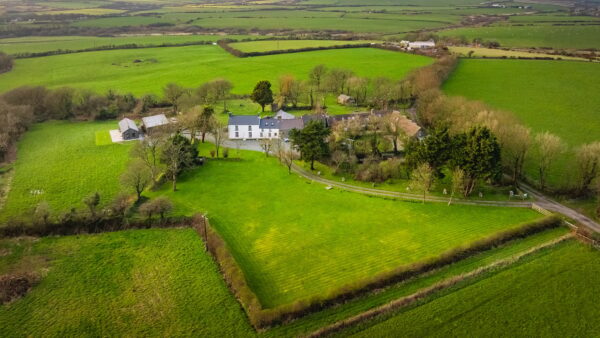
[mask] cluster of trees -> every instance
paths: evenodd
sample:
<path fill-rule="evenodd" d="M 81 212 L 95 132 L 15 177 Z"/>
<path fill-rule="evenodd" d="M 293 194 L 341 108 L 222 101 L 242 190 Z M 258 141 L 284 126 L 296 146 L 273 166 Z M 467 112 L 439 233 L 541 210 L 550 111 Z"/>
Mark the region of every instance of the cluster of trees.
<path fill-rule="evenodd" d="M 13 64 L 13 57 L 3 52 L 0 52 L 0 74 L 12 70 Z"/>
<path fill-rule="evenodd" d="M 132 94 L 121 95 L 111 91 L 104 95 L 100 95 L 86 90 L 77 90 L 67 87 L 51 90 L 41 87 L 21 87 L 5 93 L 0 97 L 0 139 L 0 160 L 2 160 L 10 147 L 33 122 L 40 122 L 52 119 L 60 120 L 73 118 L 84 119 L 112 119 L 125 112 L 130 112 L 136 108 L 143 110 L 156 103 L 155 99 L 149 95 L 137 100 Z"/>
<path fill-rule="evenodd" d="M 214 105 L 219 102 L 223 101 L 223 112 L 227 112 L 227 100 L 230 98 L 233 85 L 229 80 L 218 78 L 202 84 L 196 88 L 185 88 L 175 83 L 168 83 L 163 89 L 163 97 L 165 101 L 173 107 L 173 112 L 178 113 L 202 105 Z"/>

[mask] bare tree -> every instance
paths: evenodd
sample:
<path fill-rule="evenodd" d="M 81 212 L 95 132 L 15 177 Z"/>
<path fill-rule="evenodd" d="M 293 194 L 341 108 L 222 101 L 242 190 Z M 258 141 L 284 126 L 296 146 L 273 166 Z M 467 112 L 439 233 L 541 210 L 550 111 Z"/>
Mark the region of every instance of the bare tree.
<path fill-rule="evenodd" d="M 515 186 L 518 186 L 518 180 L 521 176 L 525 160 L 529 149 L 531 145 L 531 130 L 519 124 L 507 126 L 507 134 L 502 143 L 503 147 L 502 148 L 504 152 L 504 159 L 506 159 L 507 165 L 513 171 L 512 182 Z"/>
<path fill-rule="evenodd" d="M 132 190 L 136 193 L 137 201 L 139 201 L 142 193 L 152 180 L 152 174 L 150 170 L 147 166 L 142 160 L 136 159 L 129 166 L 125 172 L 121 175 L 120 180 L 121 184 L 127 188 Z"/>
<path fill-rule="evenodd" d="M 218 158 L 220 149 L 222 145 L 226 138 L 227 134 L 225 124 L 220 121 L 215 119 L 212 124 L 212 129 L 211 131 L 213 136 L 217 158 Z"/>
<path fill-rule="evenodd" d="M 406 133 L 403 127 L 403 120 L 405 119 L 400 112 L 394 111 L 393 113 L 386 115 L 383 119 L 383 128 L 384 132 L 389 138 L 392 142 L 394 150 L 394 153 L 398 154 L 399 143 L 406 143 L 408 138 Z"/>
<path fill-rule="evenodd" d="M 325 65 L 321 64 L 314 67 L 309 74 L 309 78 L 312 84 L 313 83 L 316 87 L 317 91 L 321 90 L 322 83 L 327 72 L 327 69 Z"/>
<path fill-rule="evenodd" d="M 600 142 L 593 142 L 595 143 L 585 144 L 576 149 L 576 161 L 578 168 L 579 180 L 578 193 L 583 195 L 588 192 L 590 186 L 594 179 L 598 176 L 600 169 Z"/>
<path fill-rule="evenodd" d="M 448 205 L 450 205 L 456 192 L 461 192 L 465 185 L 465 172 L 461 168 L 457 167 L 452 171 L 452 183 L 450 199 L 449 200 Z"/>
<path fill-rule="evenodd" d="M 267 158 L 269 155 L 269 153 L 273 147 L 274 143 L 272 139 L 259 139 L 258 143 L 263 150 Z"/>
<path fill-rule="evenodd" d="M 180 101 L 185 94 L 188 93 L 186 89 L 174 83 L 169 83 L 163 88 L 163 92 L 165 100 L 170 103 L 173 107 L 173 112 L 177 114 L 178 110 Z"/>
<path fill-rule="evenodd" d="M 136 144 L 132 149 L 132 156 L 139 159 L 143 161 L 150 170 L 151 174 L 152 180 L 155 180 L 158 174 L 159 170 L 159 149 L 165 141 L 165 135 L 161 133 L 153 133 L 145 135 L 144 140 Z"/>
<path fill-rule="evenodd" d="M 546 185 L 547 171 L 558 156 L 566 151 L 566 144 L 557 136 L 548 132 L 544 132 L 536 135 L 535 140 L 538 157 L 538 167 L 539 175 L 540 189 L 544 190 Z"/>
<path fill-rule="evenodd" d="M 423 192 L 423 202 L 424 204 L 428 193 L 433 189 L 435 181 L 435 175 L 434 171 L 429 164 L 423 163 L 418 166 L 412 173 L 410 187 L 415 190 Z"/>
<path fill-rule="evenodd" d="M 139 210 L 141 214 L 146 216 L 149 220 L 154 214 L 159 214 L 162 222 L 164 219 L 165 215 L 173 209 L 173 205 L 171 201 L 166 197 L 162 196 L 146 202 L 140 206 Z"/>
<path fill-rule="evenodd" d="M 288 174 L 291 174 L 291 169 L 295 160 L 299 158 L 299 154 L 290 147 L 285 147 L 281 153 L 279 154 L 280 162 L 282 162 L 288 169 Z"/>
<path fill-rule="evenodd" d="M 172 181 L 173 192 L 177 190 L 177 178 L 183 169 L 193 166 L 194 154 L 197 155 L 197 151 L 193 145 L 186 139 L 180 135 L 176 135 L 168 141 L 162 149 L 161 160 L 166 166 L 166 174 Z"/>
<path fill-rule="evenodd" d="M 110 206 L 110 209 L 114 215 L 117 215 L 123 219 L 125 218 L 126 214 L 129 209 L 131 205 L 130 200 L 130 195 L 129 197 L 127 193 L 119 193 L 112 202 Z"/>

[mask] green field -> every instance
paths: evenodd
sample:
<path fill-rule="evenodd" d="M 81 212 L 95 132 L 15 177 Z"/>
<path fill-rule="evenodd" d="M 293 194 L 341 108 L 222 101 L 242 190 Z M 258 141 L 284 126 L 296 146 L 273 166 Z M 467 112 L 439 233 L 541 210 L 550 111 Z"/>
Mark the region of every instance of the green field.
<path fill-rule="evenodd" d="M 467 28 L 460 28 L 438 32 L 442 36 L 466 37 L 469 41 L 475 38 L 498 41 L 503 47 L 548 47 L 558 49 L 568 48 L 583 49 L 600 48 L 600 26 L 596 25 L 577 25 L 555 26 L 547 24 L 530 25 L 498 25 L 485 27 Z"/>
<path fill-rule="evenodd" d="M 0 239 L 0 251 L 9 253 L 0 257 L 0 275 L 11 272 L 36 270 L 43 274 L 41 282 L 24 298 L 0 307 L 0 335 L 4 337 L 29 336 L 168 336 L 250 336 L 254 333 L 240 307 L 225 285 L 214 262 L 204 251 L 202 243 L 196 232 L 190 229 L 150 229 L 115 232 L 96 235 L 11 239 Z"/>
<path fill-rule="evenodd" d="M 341 45 L 370 43 L 372 41 L 365 41 L 361 40 L 349 41 L 323 40 L 267 40 L 263 41 L 241 42 L 235 43 L 231 43 L 230 46 L 244 52 L 263 52 L 277 50 L 299 49 L 303 48 L 336 46 Z"/>
<path fill-rule="evenodd" d="M 494 108 L 513 112 L 525 124 L 537 132 L 549 131 L 558 135 L 572 147 L 585 143 L 600 140 L 600 98 L 597 94 L 600 87 L 600 64 L 583 62 L 521 60 L 476 60 L 462 59 L 457 68 L 444 85 L 444 91 L 451 95 L 461 95 L 470 99 L 484 101 Z M 549 178 L 551 184 L 567 184 L 576 175 L 568 174 L 568 169 L 573 167 L 567 162 L 573 157 L 567 156 L 556 165 Z M 532 161 L 527 166 L 528 174 L 533 177 L 538 177 Z"/>
<path fill-rule="evenodd" d="M 115 120 L 106 122 L 89 122 L 81 123 L 59 122 L 49 122 L 34 125 L 24 136 L 18 146 L 18 158 L 14 165 L 14 175 L 6 204 L 0 211 L 0 220 L 5 220 L 9 217 L 29 212 L 41 201 L 47 201 L 53 212 L 57 213 L 76 208 L 80 210 L 84 209 L 83 198 L 97 190 L 100 194 L 104 205 L 120 190 L 119 175 L 125 169 L 131 144 L 118 144 L 96 145 L 97 137 L 96 133 L 118 128 Z M 100 137 L 101 143 L 106 143 L 106 135 Z"/>
<path fill-rule="evenodd" d="M 310 69 L 319 64 L 324 64 L 328 66 L 349 69 L 362 76 L 387 76 L 397 80 L 404 77 L 410 70 L 430 64 L 433 60 L 428 57 L 369 48 L 363 48 L 339 50 L 329 50 L 248 58 L 237 58 L 229 54 L 217 46 L 209 46 L 197 46 L 106 51 L 52 56 L 48 57 L 16 60 L 15 67 L 11 72 L 0 75 L 0 92 L 23 85 L 44 85 L 50 87 L 70 86 L 78 88 L 85 88 L 104 93 L 110 89 L 120 92 L 131 92 L 135 94 L 155 93 L 161 95 L 163 86 L 170 82 L 175 82 L 183 86 L 196 87 L 202 83 L 219 77 L 228 79 L 235 85 L 233 92 L 237 94 L 249 94 L 257 81 L 267 79 L 276 84 L 281 75 L 292 74 L 305 79 Z"/>
<path fill-rule="evenodd" d="M 449 207 L 444 204 L 425 204 L 381 199 L 337 190 L 328 191 L 321 184 L 313 184 L 295 175 L 288 175 L 286 169 L 273 158 L 265 158 L 264 154 L 242 151 L 242 161 L 210 161 L 202 167 L 184 175 L 178 183 L 178 192 L 172 193 L 168 184 L 149 196 L 166 195 L 176 203 L 176 213 L 191 214 L 198 211 L 207 213 L 213 224 L 231 247 L 233 253 L 245 272 L 250 286 L 258 296 L 264 307 L 269 308 L 316 296 L 324 296 L 340 287 L 391 269 L 437 255 L 446 250 L 537 218 L 539 214 L 527 209 L 455 206 Z M 208 154 L 204 146 L 203 153 Z"/>
<path fill-rule="evenodd" d="M 202 41 L 216 41 L 224 38 L 235 39 L 240 39 L 251 38 L 251 36 L 245 35 L 230 35 L 226 36 L 218 35 L 160 35 L 156 36 L 148 35 L 142 36 L 103 37 L 83 36 L 59 36 L 41 37 L 43 36 L 0 39 L 0 51 L 10 54 L 27 53 L 36 53 L 60 50 L 77 50 L 107 46 L 115 46 L 131 44 L 146 45 L 175 44 Z"/>
<path fill-rule="evenodd" d="M 424 305 L 400 311 L 399 314 L 371 327 L 364 325 L 356 336 L 365 337 L 385 337 L 394 336 L 400 333 L 405 337 L 492 336 L 533 336 L 548 337 L 571 336 L 598 336 L 600 332 L 600 325 L 597 319 L 600 314 L 600 296 L 593 286 L 600 284 L 600 251 L 589 248 L 576 241 L 569 241 L 528 258 L 517 266 L 504 270 L 450 293 L 443 293 Z"/>

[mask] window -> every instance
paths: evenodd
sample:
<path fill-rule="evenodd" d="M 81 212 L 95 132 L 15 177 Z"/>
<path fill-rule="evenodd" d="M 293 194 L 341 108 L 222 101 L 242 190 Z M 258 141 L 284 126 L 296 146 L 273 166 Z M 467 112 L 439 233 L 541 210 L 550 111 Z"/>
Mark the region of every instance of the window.
<path fill-rule="evenodd" d="M 252 133 L 250 130 L 249 134 L 249 138 L 252 138 Z"/>
<path fill-rule="evenodd" d="M 263 136 L 263 132 L 261 132 L 260 135 L 261 139 Z"/>
<path fill-rule="evenodd" d="M 248 131 L 251 131 L 252 130 L 252 126 L 249 125 L 248 127 Z"/>
<path fill-rule="evenodd" d="M 277 133 L 274 133 L 274 136 L 277 137 Z"/>
<path fill-rule="evenodd" d="M 235 131 L 236 131 L 240 130 L 238 129 L 238 125 L 235 125 Z"/>
<path fill-rule="evenodd" d="M 235 133 L 235 137 L 238 138 L 239 136 L 239 132 L 236 131 Z"/>

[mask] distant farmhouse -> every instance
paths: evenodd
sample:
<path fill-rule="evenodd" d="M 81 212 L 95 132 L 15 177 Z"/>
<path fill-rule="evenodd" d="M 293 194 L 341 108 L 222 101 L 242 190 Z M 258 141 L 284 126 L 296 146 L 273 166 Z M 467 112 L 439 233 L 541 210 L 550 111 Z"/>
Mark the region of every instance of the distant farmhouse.
<path fill-rule="evenodd" d="M 302 129 L 307 124 L 312 121 L 319 121 L 329 127 L 333 127 L 336 123 L 347 120 L 366 120 L 372 116 L 377 116 L 381 117 L 387 115 L 392 114 L 396 115 L 399 120 L 399 124 L 408 137 L 422 138 L 424 135 L 422 128 L 404 115 L 397 111 L 389 112 L 377 111 L 337 115 L 315 114 L 305 115 L 299 118 L 295 117 L 285 119 L 276 117 L 285 115 L 278 113 L 273 117 L 269 117 L 261 118 L 257 115 L 236 115 L 230 114 L 228 124 L 228 133 L 229 139 L 239 139 L 243 140 L 260 139 L 274 139 L 279 138 L 284 139 L 289 137 L 289 132 L 293 129 Z M 291 114 L 285 113 L 286 114 L 292 116 Z"/>
<path fill-rule="evenodd" d="M 338 104 L 345 105 L 351 105 L 355 104 L 355 100 L 353 97 L 343 94 L 342 94 L 338 96 L 337 100 Z"/>
<path fill-rule="evenodd" d="M 123 140 L 127 140 L 138 139 L 140 136 L 140 131 L 139 129 L 133 120 L 127 118 L 123 118 L 119 123 L 119 131 Z"/>
<path fill-rule="evenodd" d="M 420 49 L 424 49 L 435 48 L 435 42 L 434 40 L 422 41 L 416 41 L 412 42 L 404 40 L 400 42 L 400 45 L 404 47 L 408 50 Z"/>

